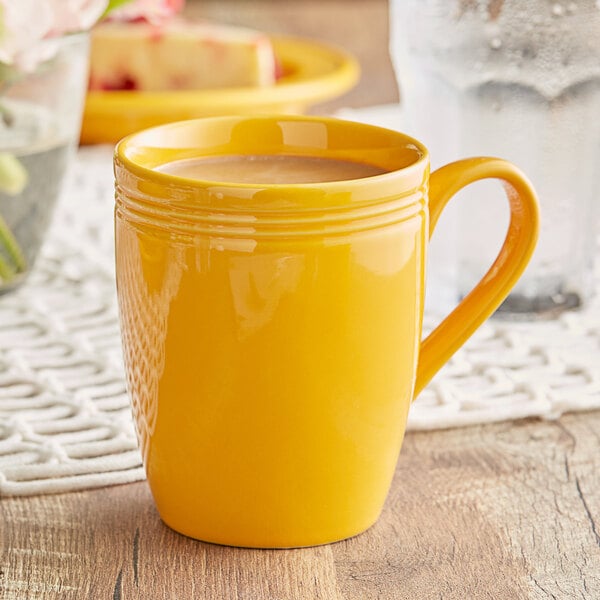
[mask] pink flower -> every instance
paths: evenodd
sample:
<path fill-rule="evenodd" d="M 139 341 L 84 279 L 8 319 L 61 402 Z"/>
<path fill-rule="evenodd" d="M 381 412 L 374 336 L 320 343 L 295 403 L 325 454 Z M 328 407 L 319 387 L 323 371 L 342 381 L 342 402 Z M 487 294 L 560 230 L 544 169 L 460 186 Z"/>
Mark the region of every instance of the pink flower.
<path fill-rule="evenodd" d="M 50 58 L 53 51 L 52 45 L 47 41 L 67 33 L 87 30 L 101 17 L 108 4 L 108 0 L 0 0 L 0 62 L 17 67 L 22 70 L 32 70 L 38 63 Z"/>
<path fill-rule="evenodd" d="M 22 71 L 32 71 L 39 63 L 52 57 L 54 50 L 51 40 L 65 34 L 89 30 L 102 16 L 109 5 L 109 0 L 0 0 L 0 63 L 13 66 Z M 122 20 L 133 20 L 144 19 L 152 23 L 159 22 L 182 9 L 185 0 L 130 0 L 113 12 L 110 16 Z"/>
<path fill-rule="evenodd" d="M 120 8 L 111 13 L 111 20 L 133 21 L 142 19 L 152 23 L 158 23 L 167 18 L 182 10 L 186 0 L 134 0 L 133 2 L 129 2 Z"/>
<path fill-rule="evenodd" d="M 69 32 L 82 31 L 88 30 L 97 22 L 104 12 L 108 5 L 108 0 L 54 0 L 52 3 L 54 10 L 54 29 L 52 33 L 59 35 Z"/>

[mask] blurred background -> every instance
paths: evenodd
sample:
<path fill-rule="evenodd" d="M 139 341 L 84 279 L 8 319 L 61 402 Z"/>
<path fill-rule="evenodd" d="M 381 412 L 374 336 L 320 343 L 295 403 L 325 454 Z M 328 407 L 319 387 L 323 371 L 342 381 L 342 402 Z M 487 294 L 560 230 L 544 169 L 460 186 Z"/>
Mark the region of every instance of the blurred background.
<path fill-rule="evenodd" d="M 360 107 L 397 102 L 398 90 L 388 50 L 389 44 L 388 0 L 302 0 L 296 3 L 278 0 L 188 0 L 183 14 L 229 24 L 246 26 L 269 33 L 294 35 L 316 39 L 339 46 L 353 54 L 361 64 L 362 70 L 361 78 L 357 86 L 342 97 L 315 107 L 309 112 L 318 113 L 327 113 L 341 107 Z"/>

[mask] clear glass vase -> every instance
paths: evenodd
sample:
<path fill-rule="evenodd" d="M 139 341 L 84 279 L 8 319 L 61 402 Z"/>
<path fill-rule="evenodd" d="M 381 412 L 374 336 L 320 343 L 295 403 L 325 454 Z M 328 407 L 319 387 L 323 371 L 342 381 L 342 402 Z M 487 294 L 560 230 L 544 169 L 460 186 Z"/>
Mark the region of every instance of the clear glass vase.
<path fill-rule="evenodd" d="M 78 141 L 87 82 L 89 40 L 86 32 L 46 41 L 44 51 L 48 59 L 42 62 L 31 72 L 23 72 L 13 67 L 1 66 L 0 71 L 0 294 L 10 290 L 21 283 L 32 269 L 49 224 L 70 157 Z"/>

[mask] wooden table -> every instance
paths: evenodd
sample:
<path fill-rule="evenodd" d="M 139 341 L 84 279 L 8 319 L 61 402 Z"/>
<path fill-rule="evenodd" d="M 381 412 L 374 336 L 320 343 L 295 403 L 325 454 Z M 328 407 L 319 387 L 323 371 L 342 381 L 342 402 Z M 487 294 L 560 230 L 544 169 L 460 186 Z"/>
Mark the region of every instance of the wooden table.
<path fill-rule="evenodd" d="M 555 422 L 528 421 L 407 435 L 390 495 L 379 523 L 362 535 L 333 545 L 299 550 L 255 550 L 227 548 L 194 541 L 170 531 L 158 518 L 145 482 L 85 492 L 0 501 L 0 537 L 3 555 L 0 564 L 0 596 L 4 599 L 85 599 L 334 600 L 588 599 L 600 599 L 600 413 L 569 415 Z"/>
<path fill-rule="evenodd" d="M 410 433 L 406 438 L 393 486 L 380 521 L 363 536 L 328 546 L 292 551 L 258 551 L 215 546 L 190 540 L 169 530 L 158 518 L 145 482 L 79 493 L 0 500 L 0 599 L 70 599 L 204 599 L 208 600 L 425 599 L 600 599 L 600 412 L 566 416 L 555 422 L 524 421 L 427 433 Z M 227 1 L 203 0 L 187 10 L 276 31 L 298 33 L 346 44 L 363 63 L 364 75 L 361 84 L 336 105 L 357 106 L 394 101 L 397 95 L 387 51 L 387 3 L 380 0 Z"/>

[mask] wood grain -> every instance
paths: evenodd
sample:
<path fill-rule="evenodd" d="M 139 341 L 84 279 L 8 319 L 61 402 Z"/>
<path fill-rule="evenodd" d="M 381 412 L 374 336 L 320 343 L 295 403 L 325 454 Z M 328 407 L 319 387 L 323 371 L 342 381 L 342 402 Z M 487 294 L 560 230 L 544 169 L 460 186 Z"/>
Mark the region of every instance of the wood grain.
<path fill-rule="evenodd" d="M 176 534 L 160 522 L 145 482 L 88 492 L 0 501 L 1 553 L 0 597 L 6 600 L 182 598 L 261 600 L 445 599 L 600 599 L 600 412 L 566 416 L 555 422 L 530 421 L 407 435 L 388 502 L 379 522 L 365 534 L 333 545 L 290 551 L 237 549 L 204 544 Z"/>

